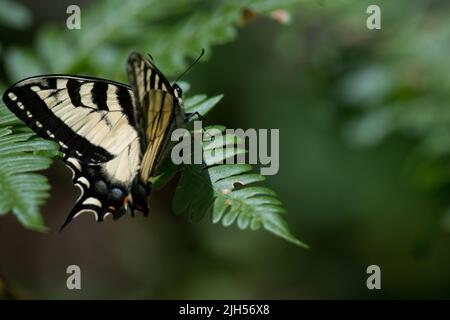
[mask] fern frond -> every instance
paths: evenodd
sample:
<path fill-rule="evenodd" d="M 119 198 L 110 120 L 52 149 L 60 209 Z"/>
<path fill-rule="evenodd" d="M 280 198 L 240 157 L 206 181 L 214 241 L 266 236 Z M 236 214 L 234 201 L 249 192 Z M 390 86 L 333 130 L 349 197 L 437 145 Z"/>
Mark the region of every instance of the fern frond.
<path fill-rule="evenodd" d="M 183 165 L 182 174 L 175 193 L 172 207 L 175 214 L 187 213 L 191 221 L 197 221 L 204 217 L 210 211 L 213 224 L 221 222 L 223 226 L 227 227 L 235 223 L 242 230 L 248 229 L 257 230 L 262 227 L 266 230 L 293 243 L 302 247 L 308 247 L 291 234 L 284 216 L 286 212 L 276 194 L 273 190 L 256 184 L 263 181 L 265 177 L 252 171 L 252 166 L 247 164 L 221 164 L 226 160 L 246 151 L 235 146 L 240 142 L 238 137 L 233 135 L 225 135 L 225 139 L 216 139 L 212 141 L 204 141 L 203 145 L 204 161 L 203 165 Z M 203 115 L 218 103 L 221 97 L 215 97 L 208 99 L 203 95 L 198 95 L 186 100 L 186 109 L 190 112 L 198 112 Z M 220 126 L 213 127 L 224 133 L 226 127 Z M 212 127 L 205 127 L 205 135 Z M 172 176 L 176 169 L 171 169 Z"/>
<path fill-rule="evenodd" d="M 22 125 L 13 114 L 9 112 L 3 104 L 0 104 L 0 216 L 10 212 L 13 213 L 24 226 L 33 230 L 44 231 L 45 229 L 42 218 L 39 212 L 39 208 L 49 196 L 48 192 L 50 187 L 46 178 L 35 172 L 43 170 L 48 168 L 52 162 L 51 157 L 57 153 L 58 145 L 53 142 L 44 140 L 35 137 L 33 132 Z"/>
<path fill-rule="evenodd" d="M 131 2 L 116 0 L 98 1 L 83 12 L 83 29 L 90 32 L 73 32 L 61 29 L 59 25 L 47 25 L 39 31 L 36 37 L 36 50 L 32 51 L 22 47 L 8 47 L 5 53 L 8 63 L 5 68 L 12 81 L 34 75 L 45 73 L 83 73 L 87 71 L 96 73 L 102 77 L 122 81 L 126 80 L 124 70 L 126 59 L 131 50 L 149 53 L 155 58 L 159 67 L 168 75 L 175 75 L 186 68 L 189 58 L 196 58 L 203 48 L 206 50 L 206 60 L 210 55 L 212 46 L 223 44 L 236 39 L 238 28 L 243 26 L 243 13 L 249 9 L 256 15 L 269 15 L 273 10 L 290 7 L 301 2 L 301 0 L 235 0 L 216 2 L 184 0 L 177 1 L 135 0 Z M 168 21 L 175 21 L 175 23 L 165 23 Z"/>

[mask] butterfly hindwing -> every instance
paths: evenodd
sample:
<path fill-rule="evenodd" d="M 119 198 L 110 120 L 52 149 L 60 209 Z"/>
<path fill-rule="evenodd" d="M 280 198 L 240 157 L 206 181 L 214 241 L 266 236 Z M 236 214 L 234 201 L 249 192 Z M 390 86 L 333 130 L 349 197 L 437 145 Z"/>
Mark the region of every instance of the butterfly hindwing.
<path fill-rule="evenodd" d="M 146 204 L 146 198 L 142 199 L 142 191 L 136 188 L 133 183 L 137 174 L 138 164 L 140 160 L 139 145 L 138 141 L 135 141 L 129 145 L 123 153 L 115 158 L 105 163 L 97 164 L 86 164 L 81 162 L 75 158 L 67 156 L 64 157 L 64 163 L 73 171 L 73 183 L 80 188 L 81 193 L 75 205 L 66 220 L 63 227 L 83 212 L 93 212 L 97 221 L 103 221 L 108 215 L 112 215 L 115 220 L 127 213 L 135 214 L 135 207 L 146 215 L 148 214 L 148 208 Z"/>
<path fill-rule="evenodd" d="M 80 188 L 81 193 L 75 205 L 71 211 L 62 227 L 63 228 L 76 217 L 82 213 L 87 212 L 93 212 L 97 221 L 103 221 L 110 213 L 114 218 L 118 218 L 124 214 L 127 210 L 127 203 L 126 196 L 128 193 L 125 185 L 115 184 L 111 183 L 109 177 L 104 175 L 102 169 L 103 165 L 87 165 L 80 162 L 76 159 L 71 157 L 65 156 L 64 161 L 67 167 L 71 168 L 73 175 L 73 184 Z"/>

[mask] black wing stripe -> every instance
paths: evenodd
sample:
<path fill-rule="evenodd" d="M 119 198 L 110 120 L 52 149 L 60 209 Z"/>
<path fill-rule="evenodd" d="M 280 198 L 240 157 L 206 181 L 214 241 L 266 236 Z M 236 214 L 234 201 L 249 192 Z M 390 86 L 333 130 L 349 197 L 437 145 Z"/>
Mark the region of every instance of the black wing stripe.
<path fill-rule="evenodd" d="M 117 86 L 116 89 L 116 93 L 117 99 L 124 112 L 127 117 L 129 124 L 135 127 L 134 111 L 132 102 L 131 104 L 130 102 L 134 100 L 133 99 L 131 95 L 129 90 L 126 88 Z"/>
<path fill-rule="evenodd" d="M 134 78 L 137 79 L 141 78 L 143 82 L 143 88 L 147 88 L 148 87 L 148 83 L 151 82 L 150 76 L 151 78 L 151 72 L 149 72 L 146 74 L 144 74 L 145 66 L 145 62 L 142 60 L 138 68 L 136 65 L 138 64 L 136 62 L 134 63 L 135 69 L 133 70 L 134 74 Z M 151 83 L 150 86 L 151 88 Z"/>
<path fill-rule="evenodd" d="M 146 72 L 150 73 L 150 86 L 149 88 L 145 87 L 143 88 L 146 88 L 148 90 L 150 88 L 158 88 L 155 86 L 155 82 L 156 72 L 153 72 L 151 69 Z"/>
<path fill-rule="evenodd" d="M 80 94 L 81 82 L 78 81 L 73 79 L 69 79 L 67 82 L 66 86 L 71 103 L 75 106 L 82 106 L 81 98 Z M 51 87 L 51 89 L 58 89 L 55 87 Z"/>
<path fill-rule="evenodd" d="M 109 110 L 107 103 L 107 96 L 108 84 L 104 82 L 96 82 L 93 87 L 91 92 L 92 96 L 92 102 L 96 105 L 97 105 L 98 109 L 103 110 Z"/>

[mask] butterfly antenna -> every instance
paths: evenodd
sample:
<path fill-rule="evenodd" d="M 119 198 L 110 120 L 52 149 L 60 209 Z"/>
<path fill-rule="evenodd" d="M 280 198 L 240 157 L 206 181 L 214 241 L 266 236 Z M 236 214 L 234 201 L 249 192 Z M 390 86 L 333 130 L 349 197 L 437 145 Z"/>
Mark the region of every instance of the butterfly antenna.
<path fill-rule="evenodd" d="M 192 64 L 191 62 L 191 65 L 179 76 L 178 77 L 174 83 L 177 83 L 191 68 L 201 59 L 205 52 L 205 49 L 203 48 L 200 55 L 199 56 Z"/>
<path fill-rule="evenodd" d="M 149 53 L 146 54 L 150 57 L 150 58 L 153 62 L 154 60 L 151 54 Z"/>

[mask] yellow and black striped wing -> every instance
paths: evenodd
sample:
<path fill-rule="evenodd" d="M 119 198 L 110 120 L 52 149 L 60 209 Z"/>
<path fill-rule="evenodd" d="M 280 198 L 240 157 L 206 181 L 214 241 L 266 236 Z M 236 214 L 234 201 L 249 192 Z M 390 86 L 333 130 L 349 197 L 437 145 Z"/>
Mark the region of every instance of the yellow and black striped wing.
<path fill-rule="evenodd" d="M 130 88 L 124 85 L 103 79 L 60 75 L 33 77 L 20 81 L 9 88 L 3 96 L 3 100 L 9 109 L 40 136 L 46 139 L 51 139 L 59 143 L 63 152 L 84 163 L 100 163 L 109 161 L 116 156 L 137 137 L 134 121 L 132 92 Z"/>
<path fill-rule="evenodd" d="M 67 219 L 65 225 L 82 212 L 93 212 L 99 222 L 107 215 L 111 214 L 117 217 L 128 211 L 127 198 L 139 169 L 141 154 L 138 133 L 135 128 L 133 91 L 128 86 L 102 79 L 61 75 L 50 75 L 29 78 L 16 83 L 5 92 L 3 99 L 8 108 L 29 127 L 42 137 L 56 141 L 64 154 L 64 162 L 73 172 L 73 183 L 81 189 L 81 195 Z"/>
<path fill-rule="evenodd" d="M 147 147 L 142 159 L 140 173 L 140 179 L 142 183 L 147 183 L 154 172 L 158 161 L 168 140 L 168 138 L 175 126 L 175 113 L 176 103 L 174 97 L 165 91 L 159 90 L 152 90 L 147 93 L 149 99 L 143 99 L 148 101 L 146 113 L 147 125 L 145 129 L 145 135 L 147 143 Z"/>
<path fill-rule="evenodd" d="M 141 141 L 142 152 L 145 152 L 148 142 L 146 139 L 145 128 L 148 123 L 148 110 L 150 106 L 150 96 L 148 93 L 153 90 L 158 90 L 167 92 L 174 97 L 175 92 L 169 82 L 154 64 L 147 57 L 135 52 L 130 55 L 128 61 L 128 74 L 133 90 L 136 102 L 135 119 L 136 124 L 142 138 Z"/>
<path fill-rule="evenodd" d="M 129 58 L 128 63 L 128 72 L 136 100 L 136 109 L 135 113 L 137 126 L 141 139 L 140 138 L 143 155 L 139 177 L 141 184 L 147 185 L 152 176 L 170 137 L 172 130 L 184 122 L 184 115 L 181 98 L 154 64 L 147 58 L 137 53 L 132 53 Z"/>

